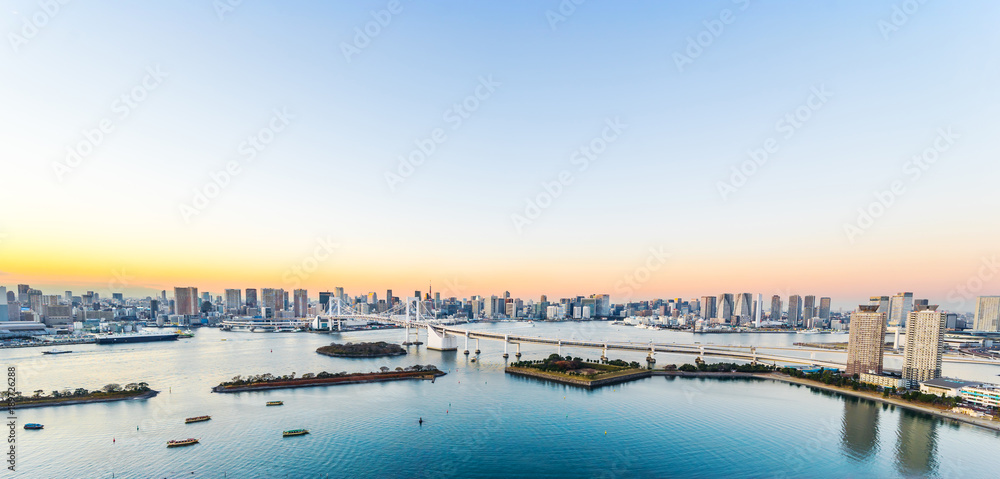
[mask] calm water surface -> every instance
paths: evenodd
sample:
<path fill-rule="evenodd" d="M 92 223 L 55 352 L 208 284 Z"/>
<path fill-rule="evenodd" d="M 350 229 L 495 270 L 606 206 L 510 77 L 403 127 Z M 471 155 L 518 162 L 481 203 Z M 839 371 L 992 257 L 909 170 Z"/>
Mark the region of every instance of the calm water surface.
<path fill-rule="evenodd" d="M 147 382 L 162 394 L 150 400 L 19 410 L 18 423 L 45 423 L 44 431 L 18 431 L 17 472 L 8 476 L 29 478 L 332 477 L 941 477 L 996 477 L 1000 434 L 875 404 L 772 381 L 651 378 L 623 385 L 588 391 L 503 375 L 502 343 L 481 341 L 481 362 L 469 363 L 463 354 L 411 348 L 408 356 L 376 359 L 340 359 L 317 355 L 314 349 L 333 341 L 402 341 L 403 331 L 394 330 L 333 335 L 301 333 L 269 334 L 237 333 L 197 329 L 195 338 L 175 342 L 104 346 L 73 345 L 74 354 L 43 356 L 39 348 L 1 350 L 3 364 L 18 366 L 19 390 L 77 388 L 94 389 L 108 383 Z M 784 346 L 797 342 L 846 341 L 847 336 L 766 334 L 710 335 L 651 331 L 602 323 L 477 324 L 469 327 L 537 336 L 615 340 Z M 431 363 L 450 373 L 434 381 L 409 381 L 233 394 L 212 394 L 209 388 L 238 374 L 363 371 Z M 945 364 L 945 375 L 996 381 L 1000 367 Z M 167 450 L 166 440 L 199 437 L 200 445 Z M 538 345 L 521 348 L 526 359 L 543 357 L 555 351 Z M 309 428 L 311 435 L 282 439 L 282 429 Z M 692 362 L 692 357 L 658 355 L 658 364 Z M 563 354 L 597 358 L 599 351 L 563 349 Z M 183 418 L 211 414 L 212 421 L 186 425 Z M 611 354 L 626 360 L 642 360 L 643 355 Z M 817 357 L 843 360 L 843 355 L 819 352 Z M 265 407 L 269 400 L 284 400 L 283 407 Z"/>

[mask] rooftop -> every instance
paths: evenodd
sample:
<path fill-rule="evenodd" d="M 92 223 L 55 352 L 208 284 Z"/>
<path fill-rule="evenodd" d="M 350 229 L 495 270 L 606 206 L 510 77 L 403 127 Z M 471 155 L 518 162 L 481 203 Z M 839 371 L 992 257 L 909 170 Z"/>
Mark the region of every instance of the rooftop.
<path fill-rule="evenodd" d="M 982 384 L 981 382 L 964 381 L 959 379 L 947 378 L 937 378 L 921 382 L 920 384 L 934 387 L 954 389 L 959 389 L 968 386 L 978 386 Z"/>

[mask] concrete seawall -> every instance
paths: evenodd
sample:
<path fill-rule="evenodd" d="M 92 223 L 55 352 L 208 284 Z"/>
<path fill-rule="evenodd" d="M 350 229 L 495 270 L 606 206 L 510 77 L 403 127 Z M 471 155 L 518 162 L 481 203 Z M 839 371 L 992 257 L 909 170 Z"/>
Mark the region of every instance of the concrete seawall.
<path fill-rule="evenodd" d="M 634 373 L 599 379 L 591 380 L 574 378 L 545 373 L 540 371 L 533 371 L 528 369 L 507 367 L 505 373 L 519 376 L 530 377 L 585 388 L 590 389 L 609 385 L 622 383 L 638 379 L 646 378 L 652 375 L 653 371 L 638 371 Z"/>

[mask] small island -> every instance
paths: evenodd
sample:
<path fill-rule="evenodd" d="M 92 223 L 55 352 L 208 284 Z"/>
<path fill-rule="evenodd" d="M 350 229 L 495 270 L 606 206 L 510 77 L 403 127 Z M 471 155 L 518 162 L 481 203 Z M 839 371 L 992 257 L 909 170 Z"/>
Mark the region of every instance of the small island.
<path fill-rule="evenodd" d="M 543 360 L 514 362 L 504 370 L 508 374 L 537 378 L 587 388 L 591 388 L 620 383 L 651 376 L 652 372 L 642 368 L 638 362 L 627 363 L 621 360 L 612 360 L 605 363 L 581 359 L 568 356 L 564 357 L 557 354 L 553 354 Z"/>
<path fill-rule="evenodd" d="M 315 351 L 320 354 L 335 357 L 360 358 L 370 358 L 405 355 L 407 351 L 397 344 L 380 341 L 381 342 L 349 343 L 343 344 L 333 343 L 328 346 L 322 346 Z"/>
<path fill-rule="evenodd" d="M 143 382 L 125 384 L 124 387 L 115 383 L 109 384 L 96 391 L 89 391 L 84 388 L 78 388 L 74 390 L 67 389 L 60 391 L 53 391 L 46 396 L 43 390 L 35 390 L 31 396 L 23 396 L 21 392 L 16 392 L 12 394 L 8 392 L 3 392 L 3 399 L 9 409 L 21 409 L 41 407 L 80 404 L 150 398 L 156 396 L 159 392 L 150 389 L 147 383 Z"/>
<path fill-rule="evenodd" d="M 212 392 L 221 393 L 231 393 L 249 391 L 350 384 L 413 379 L 427 379 L 433 381 L 435 378 L 446 374 L 433 365 L 415 365 L 407 368 L 397 367 L 394 371 L 387 367 L 382 367 L 379 372 L 355 373 L 344 372 L 334 373 L 325 372 L 304 374 L 300 377 L 296 377 L 294 372 L 289 375 L 275 376 L 269 373 L 245 377 L 237 376 L 212 388 Z"/>

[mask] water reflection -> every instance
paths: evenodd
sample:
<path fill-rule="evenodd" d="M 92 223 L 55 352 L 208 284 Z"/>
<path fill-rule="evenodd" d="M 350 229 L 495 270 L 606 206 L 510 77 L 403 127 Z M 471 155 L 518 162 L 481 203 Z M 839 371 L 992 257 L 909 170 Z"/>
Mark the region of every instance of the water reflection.
<path fill-rule="evenodd" d="M 932 472 L 937 467 L 937 420 L 926 415 L 916 413 L 905 410 L 900 410 L 896 450 L 896 465 L 899 472 L 904 476 L 925 475 Z"/>
<path fill-rule="evenodd" d="M 878 436 L 879 406 L 873 402 L 852 397 L 844 397 L 844 413 L 842 427 L 842 446 L 849 457 L 860 460 L 869 458 L 878 452 Z"/>

